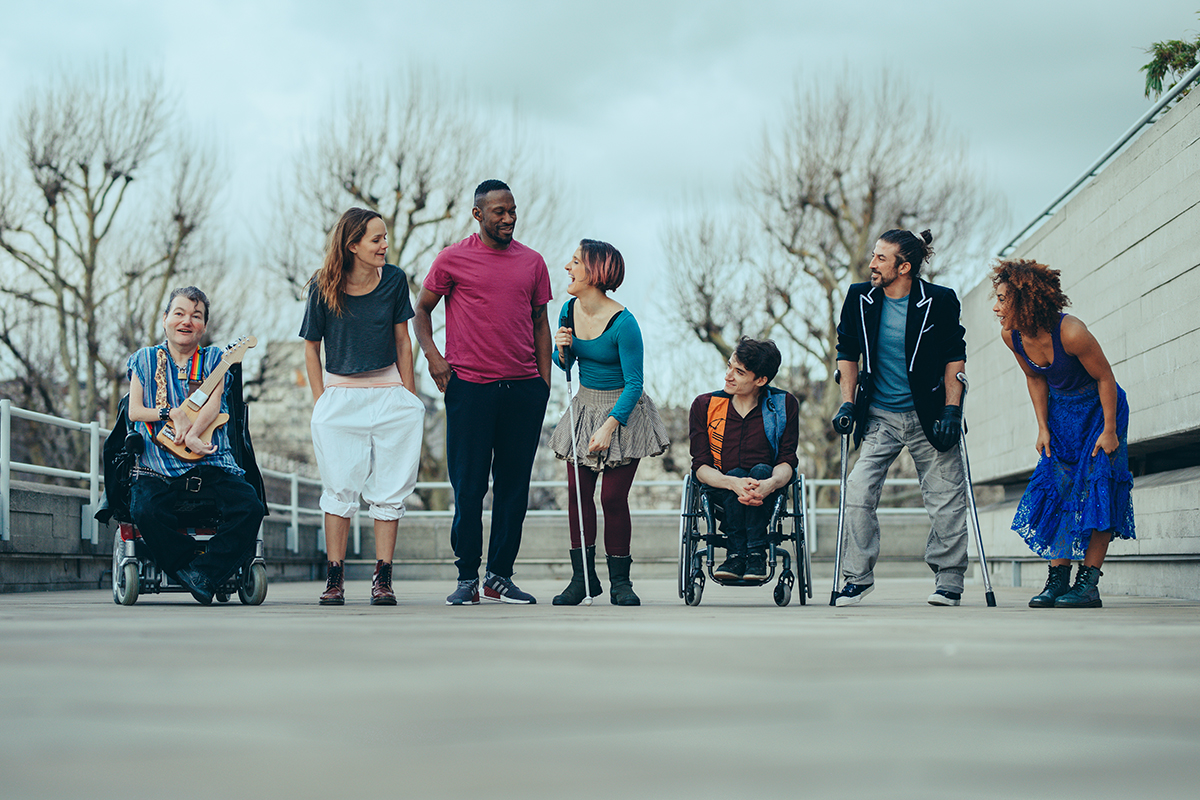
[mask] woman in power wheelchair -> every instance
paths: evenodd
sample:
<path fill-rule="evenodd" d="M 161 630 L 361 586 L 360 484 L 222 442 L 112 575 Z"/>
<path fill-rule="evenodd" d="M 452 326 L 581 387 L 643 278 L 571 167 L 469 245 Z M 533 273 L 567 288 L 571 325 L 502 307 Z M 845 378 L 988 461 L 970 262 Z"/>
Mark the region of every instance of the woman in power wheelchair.
<path fill-rule="evenodd" d="M 114 535 L 112 579 L 114 603 L 132 606 L 143 593 L 189 593 L 189 589 L 157 564 L 153 552 L 131 520 L 131 487 L 138 458 L 145 447 L 153 447 L 129 420 L 127 395 L 120 402 L 117 420 L 104 445 L 105 494 L 95 518 L 103 524 L 115 519 L 119 525 Z M 196 554 L 202 553 L 220 525 L 220 503 L 211 486 L 205 486 L 197 468 L 170 481 L 170 512 L 177 518 L 180 533 L 193 539 Z M 241 364 L 233 364 L 230 369 L 228 436 L 234 460 L 245 472 L 244 478 L 256 492 L 265 509 L 265 494 L 248 429 L 248 415 L 242 392 Z M 254 546 L 247 552 L 241 565 L 215 589 L 214 599 L 226 603 L 235 592 L 243 604 L 260 605 L 268 592 L 261 531 Z"/>

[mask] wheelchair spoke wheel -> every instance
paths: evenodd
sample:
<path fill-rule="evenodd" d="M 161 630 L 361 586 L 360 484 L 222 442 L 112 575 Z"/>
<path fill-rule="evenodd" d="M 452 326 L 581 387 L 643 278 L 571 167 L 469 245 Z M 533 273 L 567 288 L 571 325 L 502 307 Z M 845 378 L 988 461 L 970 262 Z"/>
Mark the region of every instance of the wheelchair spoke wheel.
<path fill-rule="evenodd" d="M 250 565 L 242 582 L 238 589 L 238 595 L 241 602 L 247 605 L 260 605 L 266 597 L 268 584 L 265 566 L 259 563 L 255 563 Z"/>
<path fill-rule="evenodd" d="M 119 528 L 114 533 L 114 541 L 112 575 L 112 586 L 114 602 L 121 605 L 131 606 L 136 602 L 140 587 L 137 562 L 128 562 L 122 568 L 120 561 L 124 551 L 124 543 Z"/>

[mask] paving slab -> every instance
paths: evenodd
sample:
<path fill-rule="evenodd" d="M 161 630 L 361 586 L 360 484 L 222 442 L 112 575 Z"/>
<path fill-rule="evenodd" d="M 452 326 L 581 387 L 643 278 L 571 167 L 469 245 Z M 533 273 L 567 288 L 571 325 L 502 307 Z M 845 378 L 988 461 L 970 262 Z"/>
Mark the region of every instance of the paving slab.
<path fill-rule="evenodd" d="M 0 798 L 256 797 L 555 798 L 877 797 L 882 798 L 1194 797 L 1200 766 L 1200 602 L 1107 596 L 1103 610 L 1029 610 L 1029 590 L 997 587 L 999 608 L 985 608 L 982 588 L 969 585 L 961 608 L 928 606 L 929 579 L 887 579 L 857 607 L 831 609 L 826 586 L 807 606 L 775 607 L 769 590 L 709 586 L 699 607 L 684 607 L 671 580 L 638 581 L 643 607 L 554 607 L 548 603 L 562 582 L 518 581 L 543 601 L 535 606 L 445 607 L 450 582 L 400 582 L 396 608 L 370 608 L 367 582 L 350 582 L 343 608 L 317 607 L 321 583 L 274 584 L 263 606 L 200 606 L 185 595 L 145 596 L 133 607 L 115 606 L 107 590 L 0 595 Z"/>

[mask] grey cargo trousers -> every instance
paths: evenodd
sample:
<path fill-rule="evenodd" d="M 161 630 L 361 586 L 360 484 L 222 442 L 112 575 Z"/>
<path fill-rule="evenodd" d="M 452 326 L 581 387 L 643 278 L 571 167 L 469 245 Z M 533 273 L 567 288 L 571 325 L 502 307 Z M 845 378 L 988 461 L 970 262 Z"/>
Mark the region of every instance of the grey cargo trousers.
<path fill-rule="evenodd" d="M 966 489 L 958 443 L 949 451 L 939 452 L 928 441 L 915 411 L 892 412 L 870 407 L 859 458 L 847 480 L 844 552 L 841 571 L 847 583 L 866 585 L 874 582 L 873 569 L 880 553 L 880 528 L 876 512 L 887 471 L 906 445 L 916 465 L 924 504 L 932 522 L 924 559 L 935 574 L 936 588 L 962 593 L 968 560 L 967 553 L 968 530 Z"/>

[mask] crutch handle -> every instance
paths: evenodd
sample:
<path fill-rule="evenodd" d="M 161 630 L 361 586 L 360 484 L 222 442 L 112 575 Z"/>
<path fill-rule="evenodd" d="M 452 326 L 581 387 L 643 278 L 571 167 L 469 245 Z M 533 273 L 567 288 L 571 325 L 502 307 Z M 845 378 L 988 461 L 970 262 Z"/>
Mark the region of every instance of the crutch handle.
<path fill-rule="evenodd" d="M 956 377 L 963 385 L 963 391 L 964 397 L 967 392 L 969 388 L 969 385 L 967 377 L 964 372 L 957 372 Z"/>

